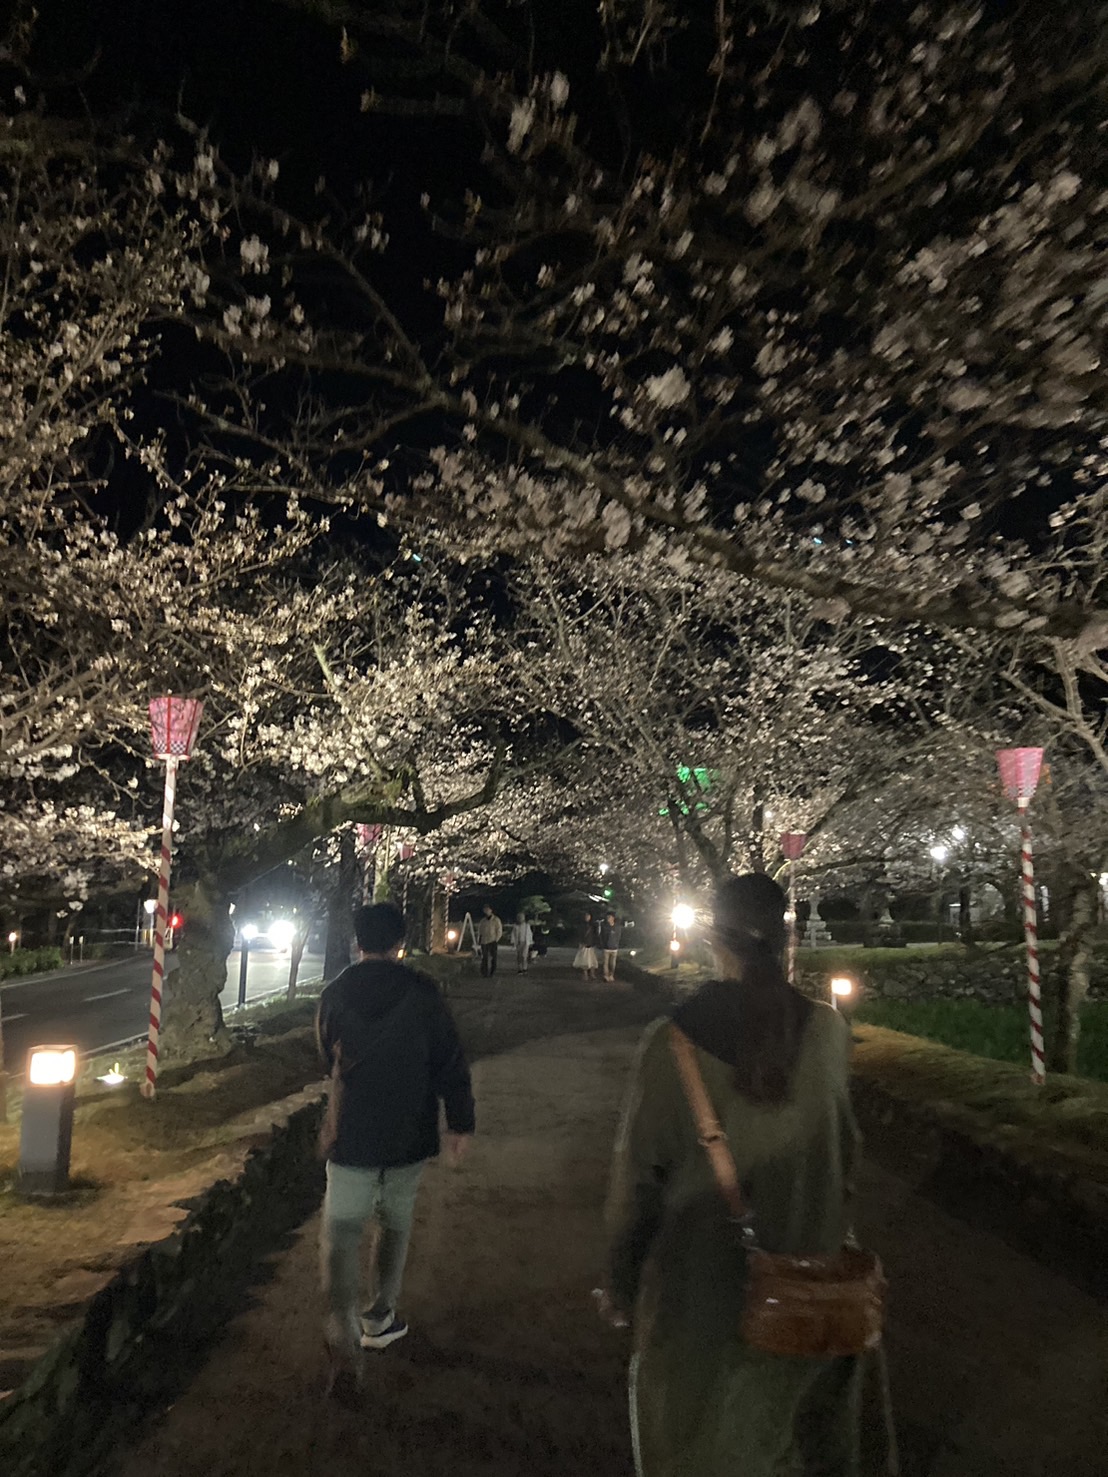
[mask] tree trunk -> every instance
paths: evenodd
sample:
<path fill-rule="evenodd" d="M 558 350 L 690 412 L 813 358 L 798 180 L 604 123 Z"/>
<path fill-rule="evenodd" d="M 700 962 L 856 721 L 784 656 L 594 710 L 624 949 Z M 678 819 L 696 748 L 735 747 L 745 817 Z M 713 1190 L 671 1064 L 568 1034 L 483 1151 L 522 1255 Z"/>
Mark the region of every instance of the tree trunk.
<path fill-rule="evenodd" d="M 293 939 L 290 951 L 290 968 L 286 996 L 289 1001 L 294 1001 L 296 994 L 296 988 L 299 970 L 307 936 L 298 930 Z"/>
<path fill-rule="evenodd" d="M 962 943 L 968 947 L 974 946 L 975 940 L 972 919 L 971 894 L 969 888 L 964 886 L 959 889 L 958 903 L 959 932 Z"/>
<path fill-rule="evenodd" d="M 332 890 L 328 908 L 324 966 L 324 980 L 331 980 L 349 965 L 353 938 L 353 913 L 355 892 L 359 884 L 358 865 L 353 832 L 348 829 L 342 833 L 336 879 Z"/>
<path fill-rule="evenodd" d="M 750 856 L 751 870 L 760 873 L 766 871 L 765 854 L 765 806 L 760 802 L 753 807 L 751 822 Z"/>
<path fill-rule="evenodd" d="M 1076 1073 L 1080 1030 L 1080 1012 L 1089 991 L 1089 966 L 1098 911 L 1097 882 L 1085 873 L 1073 878 L 1059 951 L 1058 1011 L 1048 1050 L 1048 1068 L 1052 1073 Z"/>
<path fill-rule="evenodd" d="M 162 1060 L 192 1058 L 211 1053 L 213 1046 L 221 1050 L 229 1045 L 219 997 L 226 984 L 227 960 L 234 943 L 234 929 L 230 914 L 228 897 L 213 879 L 204 879 L 190 886 L 175 889 L 175 896 L 185 920 L 176 954 L 177 966 L 167 976 L 164 994 L 160 1055 Z"/>
<path fill-rule="evenodd" d="M 436 884 L 433 888 L 431 903 L 430 950 L 434 953 L 443 953 L 447 951 L 447 909 L 448 895 L 446 889 Z"/>

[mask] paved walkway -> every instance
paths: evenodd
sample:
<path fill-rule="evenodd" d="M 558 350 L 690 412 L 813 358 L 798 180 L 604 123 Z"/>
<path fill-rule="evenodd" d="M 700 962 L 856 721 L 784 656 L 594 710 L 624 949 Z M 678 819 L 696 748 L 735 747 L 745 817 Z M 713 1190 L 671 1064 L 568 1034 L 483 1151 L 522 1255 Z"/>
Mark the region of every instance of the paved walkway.
<path fill-rule="evenodd" d="M 481 1132 L 463 1168 L 432 1167 L 421 1192 L 405 1308 L 413 1330 L 407 1339 L 371 1359 L 363 1408 L 351 1413 L 322 1402 L 315 1221 L 274 1262 L 253 1307 L 235 1319 L 188 1391 L 114 1470 L 122 1477 L 271 1477 L 275 1472 L 293 1477 L 630 1477 L 622 1336 L 596 1323 L 589 1303 L 603 1258 L 600 1218 L 613 1130 L 639 1027 L 622 1025 L 567 1034 L 569 1020 L 620 1011 L 619 1000 L 586 999 L 563 976 L 551 973 L 520 988 L 514 978 L 497 986 L 520 1036 L 528 1018 L 543 1016 L 548 1033 L 483 1059 L 474 1070 Z M 1043 1268 L 915 1197 L 902 1182 L 870 1166 L 864 1175 L 860 1229 L 885 1255 L 893 1289 L 889 1346 L 907 1477 L 1102 1477 L 1108 1472 L 1108 1323 L 1104 1309 Z M 459 1014 L 480 1006 L 481 989 L 474 982 L 460 990 Z M 627 1000 L 625 1017 L 642 1011 Z"/>

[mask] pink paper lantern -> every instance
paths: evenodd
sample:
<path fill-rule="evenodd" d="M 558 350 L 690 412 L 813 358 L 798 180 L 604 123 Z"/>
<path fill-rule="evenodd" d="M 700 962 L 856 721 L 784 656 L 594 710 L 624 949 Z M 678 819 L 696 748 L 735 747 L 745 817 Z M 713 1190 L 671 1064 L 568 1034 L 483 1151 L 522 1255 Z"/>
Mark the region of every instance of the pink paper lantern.
<path fill-rule="evenodd" d="M 1001 781 L 1010 799 L 1014 802 L 1024 799 L 1029 799 L 1034 795 L 1039 778 L 1044 752 L 1042 748 L 1028 747 L 998 750 L 996 754 Z"/>
<path fill-rule="evenodd" d="M 787 860 L 792 861 L 799 859 L 803 852 L 807 841 L 807 833 L 788 832 L 780 835 L 780 846 L 783 854 Z"/>
<path fill-rule="evenodd" d="M 164 695 L 150 701 L 149 708 L 152 744 L 155 757 L 161 759 L 177 758 L 188 759 L 192 753 L 204 707 L 203 700 Z"/>
<path fill-rule="evenodd" d="M 359 824 L 356 829 L 359 843 L 363 848 L 368 849 L 376 845 L 382 833 L 383 827 L 379 824 Z"/>

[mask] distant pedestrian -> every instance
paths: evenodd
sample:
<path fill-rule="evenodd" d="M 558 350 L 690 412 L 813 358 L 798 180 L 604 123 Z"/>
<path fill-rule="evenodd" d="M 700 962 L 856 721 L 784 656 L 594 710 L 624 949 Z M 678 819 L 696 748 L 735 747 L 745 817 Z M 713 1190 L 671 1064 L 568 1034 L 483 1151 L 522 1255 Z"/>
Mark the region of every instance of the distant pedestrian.
<path fill-rule="evenodd" d="M 517 964 L 517 973 L 523 974 L 527 972 L 529 958 L 533 940 L 532 930 L 524 913 L 520 912 L 514 925 L 513 940 Z"/>
<path fill-rule="evenodd" d="M 609 982 L 614 981 L 621 936 L 621 927 L 614 912 L 609 912 L 599 928 L 599 941 L 603 956 L 603 979 Z"/>
<path fill-rule="evenodd" d="M 409 1330 L 398 1309 L 416 1194 L 425 1163 L 440 1151 L 439 1121 L 440 1101 L 445 1110 L 447 1148 L 453 1160 L 462 1156 L 476 1127 L 470 1073 L 453 1018 L 434 980 L 398 962 L 406 930 L 402 912 L 390 903 L 359 908 L 354 920 L 359 958 L 322 991 L 317 1020 L 318 1042 L 333 1083 L 320 1145 L 327 1158 L 327 1186 L 322 1213 L 321 1264 L 330 1370 L 328 1394 L 348 1399 L 361 1381 L 360 1349 L 383 1349 Z M 359 1316 L 360 1250 L 366 1224 L 375 1216 L 381 1227 L 376 1259 L 377 1294 L 367 1310 Z"/>
<path fill-rule="evenodd" d="M 579 946 L 574 959 L 574 967 L 583 970 L 583 977 L 586 981 L 596 978 L 598 969 L 598 930 L 591 911 L 585 914 L 584 924 L 580 935 Z"/>
<path fill-rule="evenodd" d="M 483 915 L 477 925 L 477 941 L 481 951 L 481 976 L 489 977 L 496 973 L 498 945 L 503 935 L 503 924 L 490 905 L 486 903 L 483 907 Z"/>
<path fill-rule="evenodd" d="M 785 1471 L 851 1477 L 858 1472 L 860 1358 L 770 1354 L 745 1341 L 740 1331 L 747 1279 L 747 1261 L 674 1059 L 682 1041 L 691 1041 L 696 1072 L 725 1131 L 759 1246 L 767 1252 L 814 1256 L 839 1252 L 849 1228 L 847 1195 L 858 1145 L 849 1092 L 850 1030 L 844 1017 L 790 988 L 783 971 L 786 899 L 765 873 L 726 878 L 716 892 L 713 927 L 718 975 L 677 1007 L 672 1022 L 653 1026 L 641 1050 L 618 1143 L 610 1209 L 612 1240 L 609 1290 L 600 1305 L 614 1321 L 633 1321 L 635 1339 L 631 1399 L 638 1477 L 773 1477 Z"/>

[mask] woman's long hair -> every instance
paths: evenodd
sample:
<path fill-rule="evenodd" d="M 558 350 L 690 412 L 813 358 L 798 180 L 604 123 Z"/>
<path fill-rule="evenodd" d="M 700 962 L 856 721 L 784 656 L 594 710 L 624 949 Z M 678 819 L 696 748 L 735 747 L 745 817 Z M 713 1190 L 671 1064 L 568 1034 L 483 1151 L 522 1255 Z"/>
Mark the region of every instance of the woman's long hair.
<path fill-rule="evenodd" d="M 741 1027 L 735 1048 L 734 1083 L 737 1091 L 752 1102 L 769 1105 L 783 1103 L 788 1097 L 811 1004 L 788 984 L 781 965 L 787 939 L 785 920 L 786 897 L 779 886 L 764 872 L 729 877 L 718 886 L 714 901 L 714 938 L 722 961 L 741 986 Z"/>

